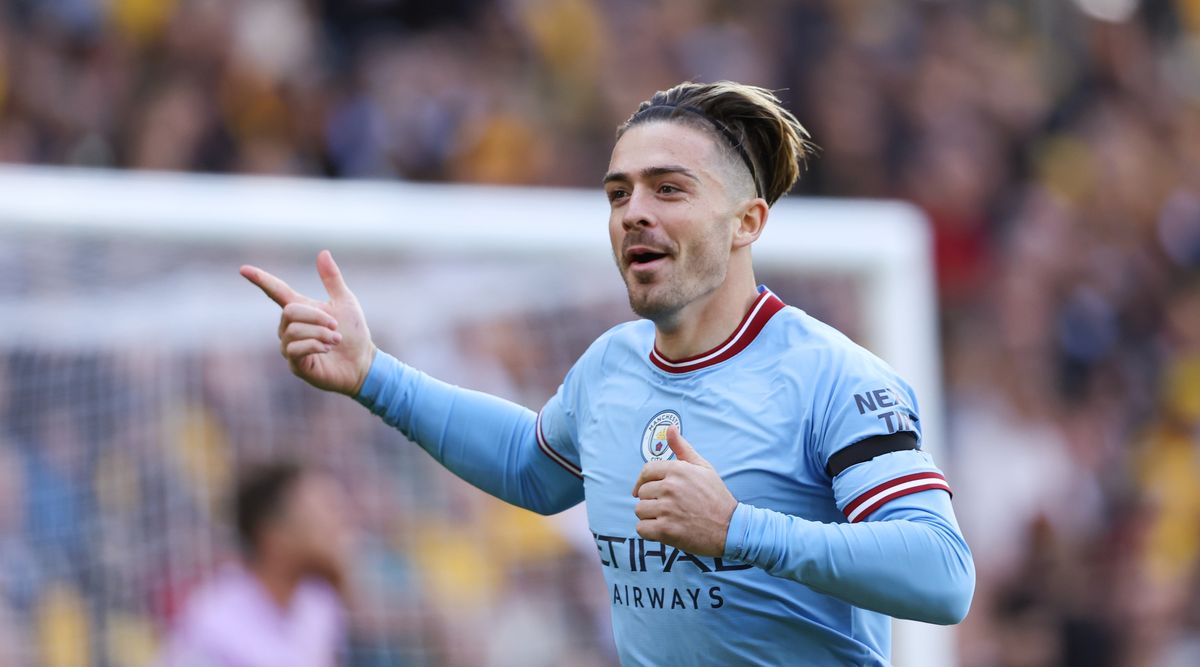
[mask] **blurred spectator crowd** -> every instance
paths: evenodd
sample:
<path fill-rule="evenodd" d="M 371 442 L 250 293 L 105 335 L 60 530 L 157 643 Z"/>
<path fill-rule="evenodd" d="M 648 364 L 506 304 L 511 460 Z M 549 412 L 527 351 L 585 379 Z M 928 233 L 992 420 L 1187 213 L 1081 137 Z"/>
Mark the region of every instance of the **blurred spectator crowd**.
<path fill-rule="evenodd" d="M 151 667 L 189 596 L 224 565 L 235 561 L 230 491 L 237 469 L 281 458 L 303 460 L 338 479 L 350 497 L 349 524 L 355 537 L 345 603 L 351 620 L 339 664 L 349 667 L 439 667 L 614 664 L 604 585 L 594 563 L 594 545 L 576 515 L 550 521 L 495 500 L 459 481 L 352 401 L 308 388 L 289 375 L 270 348 L 188 351 L 166 341 L 77 351 L 16 345 L 0 351 L 0 655 L 3 667 Z M 540 345 L 538 355 L 505 346 L 502 330 L 533 324 L 520 317 L 452 328 L 450 347 L 487 342 L 460 350 L 459 377 L 481 370 L 517 380 L 482 382 L 484 388 L 543 401 L 558 380 L 543 373 L 508 374 L 506 365 L 533 361 L 561 376 L 571 362 L 560 340 Z M 588 343 L 578 335 L 604 324 L 591 323 L 567 343 L 577 355 Z M 388 345 L 425 359 L 434 356 L 417 344 L 398 345 Z M 226 258 L 210 281 L 237 263 Z M 129 262 L 129 247 L 110 253 Z"/>
<path fill-rule="evenodd" d="M 947 456 L 961 521 L 979 562 L 979 586 L 972 612 L 959 636 L 963 664 L 983 667 L 1200 665 L 1200 64 L 1200 1 L 1190 0 L 1102 0 L 937 2 L 732 0 L 686 2 L 613 0 L 9 0 L 0 5 L 0 161 L 146 169 L 598 186 L 616 125 L 652 92 L 682 80 L 734 79 L 778 89 L 821 147 L 797 192 L 813 195 L 902 198 L 920 206 L 932 221 L 939 282 L 950 440 Z M 79 438 L 48 420 L 38 449 L 44 463 L 0 464 L 0 560 L 29 566 L 0 570 L 0 630 L 13 607 L 70 608 L 71 589 L 35 585 L 38 560 L 27 548 L 66 538 L 55 528 L 83 521 L 62 508 L 24 530 L 10 497 L 30 486 L 30 512 L 55 489 L 59 452 Z M 398 566 L 394 590 L 463 584 Z M 100 542 L 121 535 L 108 512 L 93 517 Z M 491 585 L 548 585 L 529 573 Z M 413 638 L 412 653 L 424 659 L 443 654 Z M 542 618 L 536 604 L 507 622 Z M 140 626 L 132 622 L 111 629 L 136 637 Z M 108 503 L 130 503 L 119 484 Z M 134 665 L 114 657 L 90 664 Z M 68 656 L 53 665 L 85 664 Z"/>

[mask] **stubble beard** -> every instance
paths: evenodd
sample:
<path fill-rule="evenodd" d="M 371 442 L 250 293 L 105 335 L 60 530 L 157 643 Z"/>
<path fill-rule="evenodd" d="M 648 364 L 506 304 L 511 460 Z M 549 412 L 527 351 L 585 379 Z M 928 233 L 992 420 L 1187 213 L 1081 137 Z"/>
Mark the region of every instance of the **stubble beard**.
<path fill-rule="evenodd" d="M 728 254 L 723 255 L 715 238 L 690 249 L 691 261 L 681 262 L 678 255 L 672 258 L 669 275 L 655 282 L 643 283 L 630 275 L 627 269 L 621 272 L 626 285 L 630 307 L 639 317 L 653 321 L 660 329 L 671 330 L 684 307 L 715 290 L 723 283 L 728 270 Z"/>

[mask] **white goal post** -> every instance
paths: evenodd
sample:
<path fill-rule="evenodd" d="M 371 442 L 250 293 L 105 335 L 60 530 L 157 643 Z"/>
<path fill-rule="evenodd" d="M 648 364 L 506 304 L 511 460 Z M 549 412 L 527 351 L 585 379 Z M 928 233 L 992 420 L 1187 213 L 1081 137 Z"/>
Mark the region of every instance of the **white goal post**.
<path fill-rule="evenodd" d="M 425 256 L 515 260 L 552 255 L 587 265 L 612 264 L 606 226 L 607 204 L 599 189 L 582 190 L 149 173 L 5 166 L 0 167 L 0 246 L 7 236 L 58 234 L 86 237 L 163 239 L 200 246 L 225 245 L 325 247 L 383 254 L 400 250 Z M 765 233 L 754 249 L 756 267 L 778 273 L 851 275 L 860 287 L 861 342 L 890 363 L 913 385 L 920 400 L 926 447 L 942 460 L 944 433 L 935 293 L 930 234 L 925 218 L 915 207 L 897 202 L 788 197 L 773 207 Z M 950 667 L 956 663 L 953 629 L 900 621 L 896 627 L 893 659 L 899 667 Z M 19 338 L 28 334 L 23 317 L 60 318 L 62 313 L 25 304 L 0 316 L 0 337 Z M 189 304 L 165 305 L 158 318 L 179 321 L 211 319 L 214 313 L 185 312 Z M 63 329 L 38 334 L 50 345 L 57 337 L 77 343 L 82 334 Z M 89 324 L 88 337 L 104 338 L 106 323 Z M 367 312 L 376 333 L 387 327 Z M 166 323 L 149 321 L 136 324 L 151 330 Z M 264 313 L 267 303 L 255 304 Z"/>

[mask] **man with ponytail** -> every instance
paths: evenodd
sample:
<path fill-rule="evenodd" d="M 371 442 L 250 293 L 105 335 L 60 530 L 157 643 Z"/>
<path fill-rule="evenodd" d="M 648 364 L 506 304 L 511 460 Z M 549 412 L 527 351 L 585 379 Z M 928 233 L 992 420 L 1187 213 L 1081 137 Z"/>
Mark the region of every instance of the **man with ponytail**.
<path fill-rule="evenodd" d="M 922 447 L 918 403 L 912 389 L 885 363 L 835 330 L 781 300 L 755 281 L 750 250 L 764 229 L 772 205 L 791 189 L 812 149 L 805 130 L 769 90 L 735 83 L 682 83 L 645 101 L 620 128 L 603 183 L 610 205 L 609 229 L 614 257 L 639 320 L 620 325 L 599 337 L 570 370 L 555 396 L 538 413 L 487 395 L 446 385 L 374 348 L 361 310 L 328 252 L 316 262 L 330 300 L 310 300 L 259 268 L 243 267 L 243 274 L 283 307 L 280 348 L 295 373 L 315 386 L 351 395 L 468 482 L 508 502 L 542 513 L 555 513 L 585 500 L 611 602 L 616 645 L 623 665 L 888 665 L 891 616 L 949 625 L 965 616 L 974 588 L 974 566 L 953 514 L 948 483 Z"/>

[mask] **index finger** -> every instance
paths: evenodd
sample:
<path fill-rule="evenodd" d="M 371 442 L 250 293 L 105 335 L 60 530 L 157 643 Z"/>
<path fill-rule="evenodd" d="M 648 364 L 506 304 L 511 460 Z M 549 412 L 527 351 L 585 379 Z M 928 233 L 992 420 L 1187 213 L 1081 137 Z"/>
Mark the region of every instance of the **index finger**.
<path fill-rule="evenodd" d="M 286 282 L 263 270 L 250 265 L 243 265 L 240 270 L 240 274 L 249 281 L 257 286 L 271 299 L 282 308 L 292 302 L 302 300 L 302 296 L 290 287 Z"/>
<path fill-rule="evenodd" d="M 638 478 L 633 488 L 632 495 L 637 498 L 641 486 L 647 482 L 663 479 L 666 475 L 669 468 L 668 462 L 664 461 L 652 461 L 645 464 L 641 470 Z"/>

